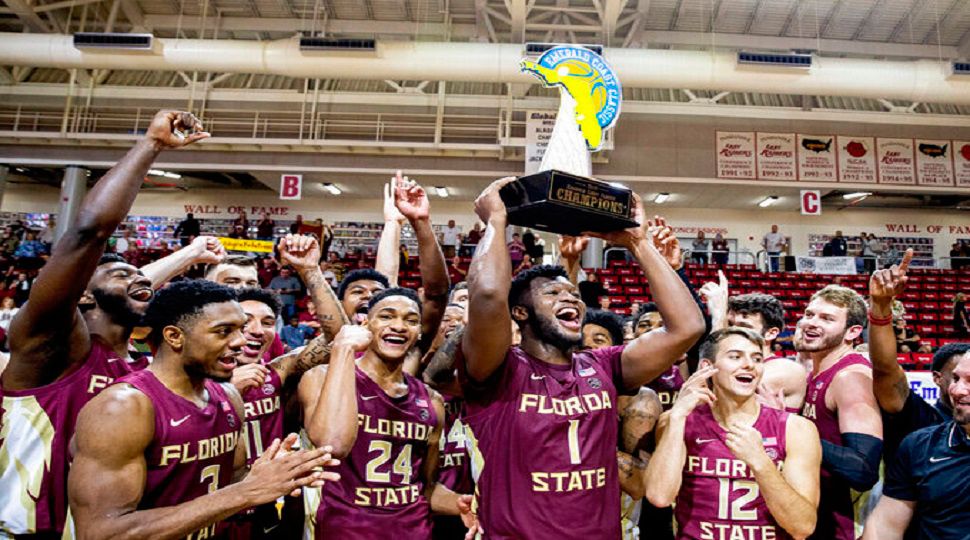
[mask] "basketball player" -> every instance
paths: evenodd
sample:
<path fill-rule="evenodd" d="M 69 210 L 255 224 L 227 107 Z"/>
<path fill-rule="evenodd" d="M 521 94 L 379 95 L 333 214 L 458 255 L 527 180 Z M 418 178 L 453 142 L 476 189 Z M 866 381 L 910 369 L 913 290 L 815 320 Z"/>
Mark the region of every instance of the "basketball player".
<path fill-rule="evenodd" d="M 313 369 L 324 372 L 324 386 L 316 384 L 320 377 L 305 377 L 300 384 L 299 393 L 304 409 L 307 436 L 316 445 L 332 445 L 335 456 L 343 460 L 338 469 L 342 479 L 321 492 L 319 505 L 314 515 L 308 512 L 308 526 L 315 538 L 351 538 L 363 540 L 385 538 L 389 530 L 408 539 L 429 539 L 431 534 L 431 511 L 455 515 L 459 513 L 459 496 L 436 481 L 440 439 L 445 413 L 442 397 L 403 370 L 403 365 L 409 350 L 416 345 L 421 326 L 421 304 L 415 292 L 409 289 L 389 288 L 372 297 L 365 328 L 356 332 L 355 349 L 364 351 L 353 367 L 354 350 L 333 350 L 330 365 Z M 467 511 L 471 496 L 461 504 Z"/>
<path fill-rule="evenodd" d="M 647 387 L 651 389 L 656 393 L 664 411 L 669 410 L 673 405 L 687 374 L 686 355 L 683 355 L 666 371 L 659 376 L 647 383 Z M 647 302 L 641 306 L 634 323 L 634 336 L 638 338 L 650 332 L 663 328 L 664 321 L 655 302 Z"/>
<path fill-rule="evenodd" d="M 257 269 L 257 262 L 254 258 L 243 255 L 231 255 L 218 263 L 210 265 L 206 270 L 205 279 L 236 289 L 260 287 Z"/>
<path fill-rule="evenodd" d="M 300 488 L 339 478 L 333 472 L 313 472 L 314 467 L 333 466 L 328 449 L 303 450 L 291 453 L 276 439 L 240 482 L 232 484 L 234 476 L 245 467 L 245 447 L 238 442 L 244 409 L 238 392 L 227 384 L 245 341 L 242 330 L 246 320 L 232 290 L 203 280 L 177 282 L 160 291 L 148 307 L 144 322 L 152 328 L 149 339 L 158 351 L 150 368 L 127 375 L 89 403 L 79 415 L 76 438 L 76 455 L 69 478 L 69 499 L 78 537 L 86 538 L 210 538 L 216 535 L 218 521 L 242 510 L 273 501 Z M 283 445 L 296 442 L 293 435 Z"/>
<path fill-rule="evenodd" d="M 755 396 L 762 373 L 763 339 L 750 330 L 735 327 L 713 332 L 702 347 L 700 369 L 686 382 L 674 407 L 661 416 L 658 432 L 659 443 L 648 468 L 647 496 L 654 505 L 661 507 L 675 503 L 679 540 L 786 539 L 807 537 L 815 528 L 821 454 L 818 434 L 811 422 L 781 410 L 761 406 Z M 713 389 L 706 386 L 709 378 Z"/>
<path fill-rule="evenodd" d="M 115 379 L 131 371 L 127 361 L 128 336 L 153 296 L 151 281 L 117 255 L 102 259 L 106 241 L 126 217 L 151 164 L 162 150 L 182 147 L 209 136 L 192 114 L 165 110 L 155 115 L 143 138 L 92 188 L 83 200 L 76 219 L 60 238 L 30 291 L 29 299 L 12 321 L 8 332 L 11 355 L 0 385 L 3 408 L 0 425 L 0 535 L 39 534 L 56 535 L 63 530 L 67 509 L 68 446 L 80 408 Z M 98 323 L 91 329 L 77 309 L 82 297 L 93 311 L 89 317 Z"/>
<path fill-rule="evenodd" d="M 829 285 L 814 294 L 797 324 L 794 339 L 795 349 L 812 360 L 813 369 L 807 380 L 807 393 L 802 415 L 815 423 L 822 441 L 823 461 L 821 488 L 825 496 L 820 502 L 817 526 L 813 538 L 821 540 L 854 540 L 854 511 L 850 490 L 867 491 L 877 482 L 882 448 L 882 426 L 878 406 L 873 394 L 871 365 L 867 359 L 853 351 L 852 343 L 862 333 L 867 317 L 867 308 L 862 298 L 852 290 L 838 285 Z"/>
<path fill-rule="evenodd" d="M 704 331 L 704 321 L 688 291 L 640 227 L 598 235 L 610 242 L 627 248 L 641 265 L 668 325 L 662 330 L 646 334 L 625 346 L 589 351 L 576 351 L 582 342 L 581 327 L 586 308 L 562 267 L 536 266 L 511 278 L 511 265 L 504 234 L 509 221 L 499 190 L 515 178 L 505 178 L 492 183 L 475 201 L 475 210 L 487 225 L 469 269 L 469 318 L 463 337 L 459 363 L 473 447 L 473 469 L 477 474 L 477 512 L 487 538 L 555 536 L 559 538 L 620 538 L 619 489 L 615 445 L 602 443 L 618 439 L 616 401 L 618 392 L 629 393 L 666 371 Z M 512 347 L 511 319 L 522 329 L 521 347 Z M 642 219 L 642 208 L 637 200 L 637 217 Z"/>

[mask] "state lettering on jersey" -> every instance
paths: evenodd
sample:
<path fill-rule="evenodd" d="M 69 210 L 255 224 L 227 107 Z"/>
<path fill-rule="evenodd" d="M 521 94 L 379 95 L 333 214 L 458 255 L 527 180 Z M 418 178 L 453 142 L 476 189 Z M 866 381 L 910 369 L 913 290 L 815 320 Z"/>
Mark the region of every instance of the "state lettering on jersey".
<path fill-rule="evenodd" d="M 421 490 L 417 484 L 395 487 L 357 487 L 355 490 L 355 497 L 354 504 L 358 506 L 377 507 L 394 507 L 402 505 L 412 504 L 418 501 L 421 495 Z"/>
<path fill-rule="evenodd" d="M 439 467 L 443 468 L 460 467 L 464 465 L 468 454 L 464 452 L 457 452 L 455 453 L 449 453 L 441 455 L 441 460 Z"/>
<path fill-rule="evenodd" d="M 604 390 L 597 393 L 586 393 L 564 399 L 550 397 L 546 395 L 522 393 L 518 412 L 523 413 L 532 411 L 541 414 L 553 414 L 559 416 L 570 416 L 586 414 L 595 411 L 614 408 L 608 391 Z"/>
<path fill-rule="evenodd" d="M 432 427 L 427 424 L 423 424 L 415 422 L 396 420 L 391 420 L 384 418 L 373 418 L 369 415 L 365 414 L 358 414 L 358 426 L 366 433 L 412 440 L 427 442 L 432 432 Z"/>
<path fill-rule="evenodd" d="M 701 540 L 776 540 L 777 536 L 776 527 L 769 525 L 744 525 L 729 523 L 717 523 L 700 521 Z"/>
<path fill-rule="evenodd" d="M 212 524 L 200 530 L 190 534 L 185 537 L 185 540 L 203 540 L 216 537 L 216 532 L 217 524 Z"/>
<path fill-rule="evenodd" d="M 532 488 L 534 492 L 569 492 L 590 490 L 604 487 L 606 483 L 606 468 L 601 468 L 558 472 L 532 472 Z"/>
<path fill-rule="evenodd" d="M 194 441 L 194 445 L 190 442 L 162 447 L 159 467 L 166 467 L 170 461 L 177 463 L 187 463 L 199 460 L 204 460 L 219 456 L 234 451 L 238 441 L 239 433 L 234 431 L 211 438 Z"/>

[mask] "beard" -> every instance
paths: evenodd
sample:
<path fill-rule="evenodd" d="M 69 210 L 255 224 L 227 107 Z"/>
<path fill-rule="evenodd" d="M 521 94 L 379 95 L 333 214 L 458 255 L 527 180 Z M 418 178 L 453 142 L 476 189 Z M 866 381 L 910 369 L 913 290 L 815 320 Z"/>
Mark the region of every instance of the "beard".
<path fill-rule="evenodd" d="M 551 345 L 562 351 L 567 351 L 579 347 L 582 343 L 582 337 L 581 333 L 575 337 L 565 334 L 555 318 L 543 319 L 537 316 L 536 312 L 531 307 L 527 307 L 529 315 L 526 323 L 534 335 L 541 341 Z"/>
<path fill-rule="evenodd" d="M 112 321 L 120 325 L 127 327 L 134 327 L 138 325 L 142 319 L 142 314 L 135 311 L 130 304 L 127 295 L 117 295 L 108 293 L 101 289 L 92 289 L 92 295 L 95 299 L 97 307 L 107 314 Z"/>
<path fill-rule="evenodd" d="M 833 349 L 843 343 L 845 334 L 844 332 L 841 336 L 826 336 L 817 342 L 809 346 L 804 343 L 804 338 L 797 336 L 797 334 L 793 344 L 796 352 L 815 352 Z"/>

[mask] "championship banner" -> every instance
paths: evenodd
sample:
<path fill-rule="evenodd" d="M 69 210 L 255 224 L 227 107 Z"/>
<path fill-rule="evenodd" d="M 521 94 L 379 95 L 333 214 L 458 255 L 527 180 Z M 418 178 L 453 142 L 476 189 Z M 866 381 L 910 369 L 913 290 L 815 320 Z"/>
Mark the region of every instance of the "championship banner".
<path fill-rule="evenodd" d="M 931 405 L 935 405 L 940 396 L 939 387 L 934 383 L 931 371 L 908 371 L 906 374 L 910 387 L 911 392 L 916 396 L 918 396 Z"/>
<path fill-rule="evenodd" d="M 879 183 L 888 184 L 895 184 L 912 185 L 916 183 L 914 167 L 914 144 L 912 139 L 882 138 L 877 138 L 876 143 L 878 166 L 878 173 Z"/>
<path fill-rule="evenodd" d="M 856 274 L 856 261 L 854 257 L 795 257 L 796 267 L 796 272 L 803 273 L 845 275 Z"/>
<path fill-rule="evenodd" d="M 755 144 L 755 137 L 753 132 L 717 132 L 716 133 L 717 178 L 742 179 L 755 179 L 756 175 Z"/>
<path fill-rule="evenodd" d="M 274 248 L 274 242 L 266 240 L 238 239 L 223 237 L 218 237 L 219 240 L 224 248 L 228 251 L 257 252 L 260 253 L 272 253 Z"/>
<path fill-rule="evenodd" d="M 970 141 L 953 141 L 954 168 L 955 170 L 956 185 L 960 187 L 970 187 Z"/>
<path fill-rule="evenodd" d="M 834 135 L 806 135 L 798 134 L 797 139 L 798 179 L 802 181 L 834 182 L 838 180 L 837 173 L 837 164 L 835 140 Z"/>
<path fill-rule="evenodd" d="M 840 135 L 836 137 L 838 152 L 838 178 L 840 182 L 859 183 L 877 183 L 877 171 L 875 159 L 875 140 L 871 137 L 853 137 Z"/>
<path fill-rule="evenodd" d="M 756 139 L 757 173 L 758 179 L 765 180 L 794 180 L 796 176 L 795 135 L 791 134 L 765 133 L 757 132 Z"/>
<path fill-rule="evenodd" d="M 954 173 L 951 140 L 930 140 L 916 139 L 916 162 L 917 180 L 920 185 L 939 186 L 954 186 Z"/>
<path fill-rule="evenodd" d="M 525 142 L 525 174 L 533 174 L 539 171 L 541 163 L 553 131 L 557 114 L 552 112 L 536 111 L 527 111 Z"/>

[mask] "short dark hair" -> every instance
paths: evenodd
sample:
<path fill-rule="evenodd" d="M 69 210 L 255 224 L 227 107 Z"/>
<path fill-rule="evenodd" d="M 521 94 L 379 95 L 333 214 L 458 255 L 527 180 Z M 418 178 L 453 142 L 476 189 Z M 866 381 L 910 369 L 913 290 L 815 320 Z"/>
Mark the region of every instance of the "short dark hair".
<path fill-rule="evenodd" d="M 775 328 L 782 330 L 785 328 L 785 317 L 784 308 L 781 302 L 775 297 L 769 294 L 757 293 L 750 293 L 730 297 L 728 300 L 728 311 L 733 311 L 742 314 L 760 314 L 764 322 L 764 329 Z"/>
<path fill-rule="evenodd" d="M 353 282 L 365 280 L 371 280 L 382 284 L 386 290 L 390 285 L 388 278 L 383 274 L 372 268 L 360 268 L 347 273 L 338 286 L 337 293 L 338 299 L 343 300 L 346 291 Z"/>
<path fill-rule="evenodd" d="M 125 258 L 118 254 L 114 253 L 104 253 L 100 258 L 98 262 L 98 266 L 113 263 L 122 263 L 129 264 Z"/>
<path fill-rule="evenodd" d="M 521 295 L 528 290 L 532 281 L 538 278 L 542 278 L 555 279 L 561 277 L 568 278 L 568 275 L 562 266 L 554 265 L 537 265 L 520 272 L 512 279 L 508 297 L 509 307 L 513 307 L 517 305 L 521 305 Z"/>
<path fill-rule="evenodd" d="M 368 305 L 368 312 L 374 308 L 379 302 L 386 298 L 393 296 L 403 296 L 413 301 L 417 304 L 419 313 L 423 311 L 421 301 L 419 295 L 413 289 L 401 287 L 392 287 L 382 290 L 370 298 Z"/>
<path fill-rule="evenodd" d="M 461 281 L 455 284 L 454 284 L 451 290 L 451 293 L 453 293 L 460 290 L 467 290 L 468 286 L 467 281 Z"/>
<path fill-rule="evenodd" d="M 641 317 L 649 313 L 655 312 L 659 312 L 659 308 L 657 306 L 654 302 L 647 302 L 642 304 L 638 310 L 633 316 L 633 320 L 634 324 L 638 323 Z"/>
<path fill-rule="evenodd" d="M 156 292 L 147 309 L 143 319 L 142 325 L 152 328 L 148 340 L 156 345 L 160 342 L 161 330 L 167 326 L 184 324 L 188 320 L 200 314 L 207 305 L 215 303 L 230 302 L 237 300 L 237 294 L 232 289 L 206 280 L 197 279 L 174 282 Z"/>
<path fill-rule="evenodd" d="M 264 289 L 256 287 L 250 287 L 237 291 L 237 301 L 241 302 L 248 301 L 256 301 L 266 304 L 273 312 L 274 316 L 279 316 L 282 308 L 282 303 L 278 293 L 272 290 Z"/>
<path fill-rule="evenodd" d="M 584 319 L 583 324 L 592 324 L 600 326 L 608 331 L 614 345 L 619 345 L 624 343 L 623 320 L 619 315 L 607 310 L 595 309 L 587 309 Z"/>
<path fill-rule="evenodd" d="M 932 364 L 932 371 L 937 372 L 941 372 L 947 364 L 953 357 L 963 355 L 970 351 L 970 343 L 962 342 L 964 343 L 951 343 L 943 346 L 934 354 Z"/>
<path fill-rule="evenodd" d="M 752 343 L 763 349 L 765 342 L 762 336 L 749 329 L 741 327 L 728 327 L 728 328 L 717 330 L 711 333 L 701 345 L 699 351 L 699 358 L 702 359 L 714 360 L 718 351 L 719 344 L 730 336 L 739 336 L 743 337 Z"/>

